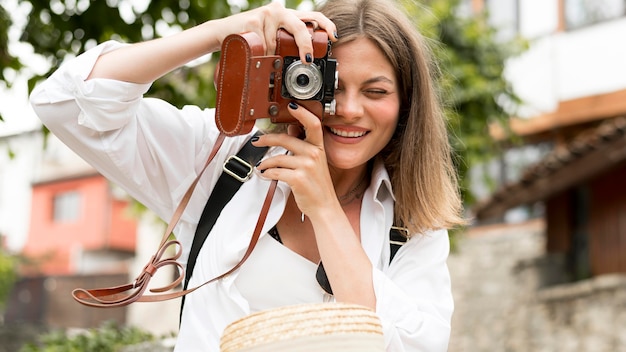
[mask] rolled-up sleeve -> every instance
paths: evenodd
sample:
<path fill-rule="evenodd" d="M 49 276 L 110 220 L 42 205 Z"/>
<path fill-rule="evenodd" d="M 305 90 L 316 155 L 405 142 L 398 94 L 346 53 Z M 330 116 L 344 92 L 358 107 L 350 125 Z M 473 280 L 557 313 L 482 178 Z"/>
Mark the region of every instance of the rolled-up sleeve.
<path fill-rule="evenodd" d="M 110 41 L 98 46 L 65 63 L 44 82 L 36 87 L 30 97 L 32 107 L 45 126 L 68 146 L 106 177 L 126 190 L 136 199 L 167 220 L 186 189 L 201 168 L 218 132 L 214 126 L 212 110 L 189 106 L 180 109 L 162 100 L 144 97 L 151 84 L 138 84 L 107 79 L 92 79 L 86 80 L 100 56 L 110 51 L 119 49 L 126 44 Z"/>
<path fill-rule="evenodd" d="M 81 116 L 80 124 L 99 131 L 103 131 L 121 127 L 124 121 L 112 124 L 112 116 L 119 119 L 120 113 L 130 119 L 136 110 L 127 108 L 138 105 L 139 100 L 148 89 L 151 84 L 136 84 L 125 82 L 102 79 L 86 81 L 98 58 L 102 55 L 126 45 L 112 40 L 99 45 L 64 64 L 42 84 L 36 87 L 30 97 L 31 104 L 36 108 L 42 106 L 71 100 L 76 102 L 81 108 L 87 108 L 88 112 L 93 113 L 98 108 L 104 108 L 103 113 L 113 113 L 113 115 L 104 115 L 96 112 L 88 121 Z M 40 116 L 44 121 L 47 116 Z M 95 120 L 98 115 L 101 120 Z"/>
<path fill-rule="evenodd" d="M 377 311 L 382 321 L 387 351 L 399 352 L 404 351 L 447 351 L 449 342 L 451 318 L 454 309 L 449 272 L 446 261 L 449 254 L 449 240 L 446 230 L 440 230 L 421 235 L 416 235 L 402 247 L 385 273 L 375 268 L 373 274 L 374 287 L 377 300 Z"/>

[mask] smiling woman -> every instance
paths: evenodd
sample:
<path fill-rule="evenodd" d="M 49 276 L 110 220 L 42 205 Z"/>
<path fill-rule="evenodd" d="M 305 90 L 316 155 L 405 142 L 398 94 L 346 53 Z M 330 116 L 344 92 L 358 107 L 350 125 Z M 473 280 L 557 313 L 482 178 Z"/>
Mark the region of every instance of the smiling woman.
<path fill-rule="evenodd" d="M 386 351 L 446 351 L 453 305 L 446 259 L 450 250 L 446 229 L 463 222 L 445 125 L 431 75 L 430 55 L 426 43 L 394 0 L 329 0 L 317 11 L 295 11 L 276 3 L 226 18 L 209 21 L 177 34 L 131 45 L 108 41 L 68 62 L 31 94 L 31 105 L 49 129 L 96 168 L 164 219 L 171 219 L 186 191 L 216 145 L 219 149 L 197 186 L 174 231 L 183 248 L 181 264 L 185 264 L 195 235 L 200 217 L 222 173 L 222 165 L 242 148 L 268 148 L 250 176 L 221 211 L 209 204 L 206 209 L 217 218 L 197 255 L 188 285 L 193 288 L 222 274 L 239 262 L 254 231 L 268 189 L 277 182 L 257 244 L 245 263 L 230 274 L 185 296 L 176 351 L 217 350 L 223 329 L 232 322 L 259 311 L 305 303 L 337 302 L 356 305 L 375 312 L 381 323 Z M 305 23 L 312 23 L 329 37 L 339 71 L 335 111 L 318 118 L 301 100 L 290 101 L 282 111 L 295 121 L 282 133 L 257 134 L 256 127 L 247 135 L 224 138 L 214 120 L 215 110 L 189 106 L 180 109 L 162 100 L 143 97 L 151 83 L 175 69 L 220 48 L 229 35 L 252 32 L 262 40 L 264 55 L 274 55 L 279 27 L 293 35 L 301 65 L 314 65 L 311 33 Z"/>

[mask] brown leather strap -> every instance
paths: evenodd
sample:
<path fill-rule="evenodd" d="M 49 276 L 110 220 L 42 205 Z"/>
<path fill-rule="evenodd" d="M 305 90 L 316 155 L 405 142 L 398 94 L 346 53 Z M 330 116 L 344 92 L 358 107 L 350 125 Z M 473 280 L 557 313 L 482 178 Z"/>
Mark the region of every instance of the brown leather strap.
<path fill-rule="evenodd" d="M 241 260 L 232 268 L 226 272 L 200 285 L 190 289 L 167 293 L 162 293 L 172 290 L 180 284 L 185 276 L 185 269 L 177 260 L 182 255 L 182 246 L 178 240 L 169 240 L 170 235 L 181 217 L 200 178 L 217 153 L 225 138 L 225 134 L 220 134 L 203 168 L 187 190 L 175 211 L 162 238 L 161 242 L 156 252 L 133 282 L 121 286 L 93 289 L 76 288 L 72 293 L 75 300 L 84 305 L 92 307 L 107 308 L 126 306 L 134 302 L 151 302 L 162 301 L 177 298 L 192 292 L 205 285 L 220 279 L 230 274 L 239 268 L 248 258 L 258 241 L 276 189 L 277 181 L 272 181 L 269 188 L 247 250 Z M 155 294 L 149 295 L 144 294 L 148 288 L 150 280 L 159 268 L 171 265 L 177 267 L 178 275 L 174 281 L 168 285 L 161 287 L 148 289 Z M 170 257 L 163 257 L 171 246 L 176 246 L 176 252 Z"/>

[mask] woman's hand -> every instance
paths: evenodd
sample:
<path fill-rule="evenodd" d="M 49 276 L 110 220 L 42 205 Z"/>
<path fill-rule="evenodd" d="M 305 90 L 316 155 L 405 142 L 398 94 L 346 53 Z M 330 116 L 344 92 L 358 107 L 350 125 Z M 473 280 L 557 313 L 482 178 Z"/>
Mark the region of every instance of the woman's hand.
<path fill-rule="evenodd" d="M 218 20 L 218 39 L 220 46 L 227 35 L 234 34 L 241 34 L 247 32 L 254 32 L 262 39 L 266 55 L 274 55 L 276 47 L 276 37 L 277 31 L 281 28 L 292 34 L 299 49 L 299 52 L 302 62 L 306 62 L 306 53 L 313 54 L 313 50 L 310 33 L 306 26 L 305 22 L 309 22 L 313 24 L 315 28 L 320 28 L 325 30 L 332 41 L 336 41 L 336 26 L 320 12 L 300 11 L 285 8 L 279 2 L 273 2 L 268 5 Z"/>
<path fill-rule="evenodd" d="M 324 146 L 322 124 L 319 118 L 303 107 L 291 102 L 290 111 L 293 117 L 297 119 L 301 125 L 290 125 L 287 134 L 280 134 L 276 133 L 263 135 L 254 145 L 259 146 L 280 146 L 290 151 L 290 155 L 281 155 L 268 158 L 262 161 L 257 167 L 263 173 L 263 177 L 280 180 L 289 184 L 299 208 L 305 214 L 311 217 L 317 209 L 327 209 L 338 203 L 328 166 Z"/>

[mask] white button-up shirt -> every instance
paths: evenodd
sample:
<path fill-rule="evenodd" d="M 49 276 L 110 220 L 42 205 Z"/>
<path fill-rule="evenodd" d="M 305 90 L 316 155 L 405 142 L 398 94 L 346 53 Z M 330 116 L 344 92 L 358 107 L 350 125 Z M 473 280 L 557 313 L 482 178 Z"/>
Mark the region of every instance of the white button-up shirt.
<path fill-rule="evenodd" d="M 99 55 L 121 47 L 120 43 L 106 42 L 67 62 L 44 83 L 35 88 L 31 96 L 31 104 L 45 125 L 65 143 L 106 177 L 126 190 L 132 196 L 167 222 L 194 178 L 200 172 L 219 133 L 215 125 L 213 110 L 189 106 L 179 109 L 161 100 L 143 97 L 150 85 L 100 79 L 85 81 Z M 449 242 L 446 229 L 415 235 L 399 250 L 390 266 L 389 230 L 392 225 L 394 199 L 387 171 L 381 162 L 377 162 L 362 201 L 360 233 L 362 245 L 373 266 L 372 274 L 376 299 L 376 311 L 382 322 L 387 351 L 447 351 L 453 305 L 450 279 L 446 261 L 449 251 Z M 225 272 L 236 264 L 246 249 L 270 182 L 257 175 L 243 185 L 223 210 L 200 252 L 189 287 L 194 287 Z M 219 337 L 226 325 L 250 313 L 252 297 L 243 298 L 235 284 L 239 271 L 228 277 L 203 287 L 187 296 L 175 351 L 219 351 Z M 221 166 L 227 157 L 237 153 L 247 136 L 227 137 L 218 154 L 201 179 L 174 232 L 183 245 L 183 264 L 187 257 L 198 220 L 211 191 L 221 173 Z M 289 185 L 279 182 L 263 231 L 263 236 L 280 219 L 290 192 Z M 277 296 L 289 291 L 290 282 L 283 282 L 284 287 L 274 287 Z M 269 155 L 285 152 L 276 148 L 269 151 Z"/>

